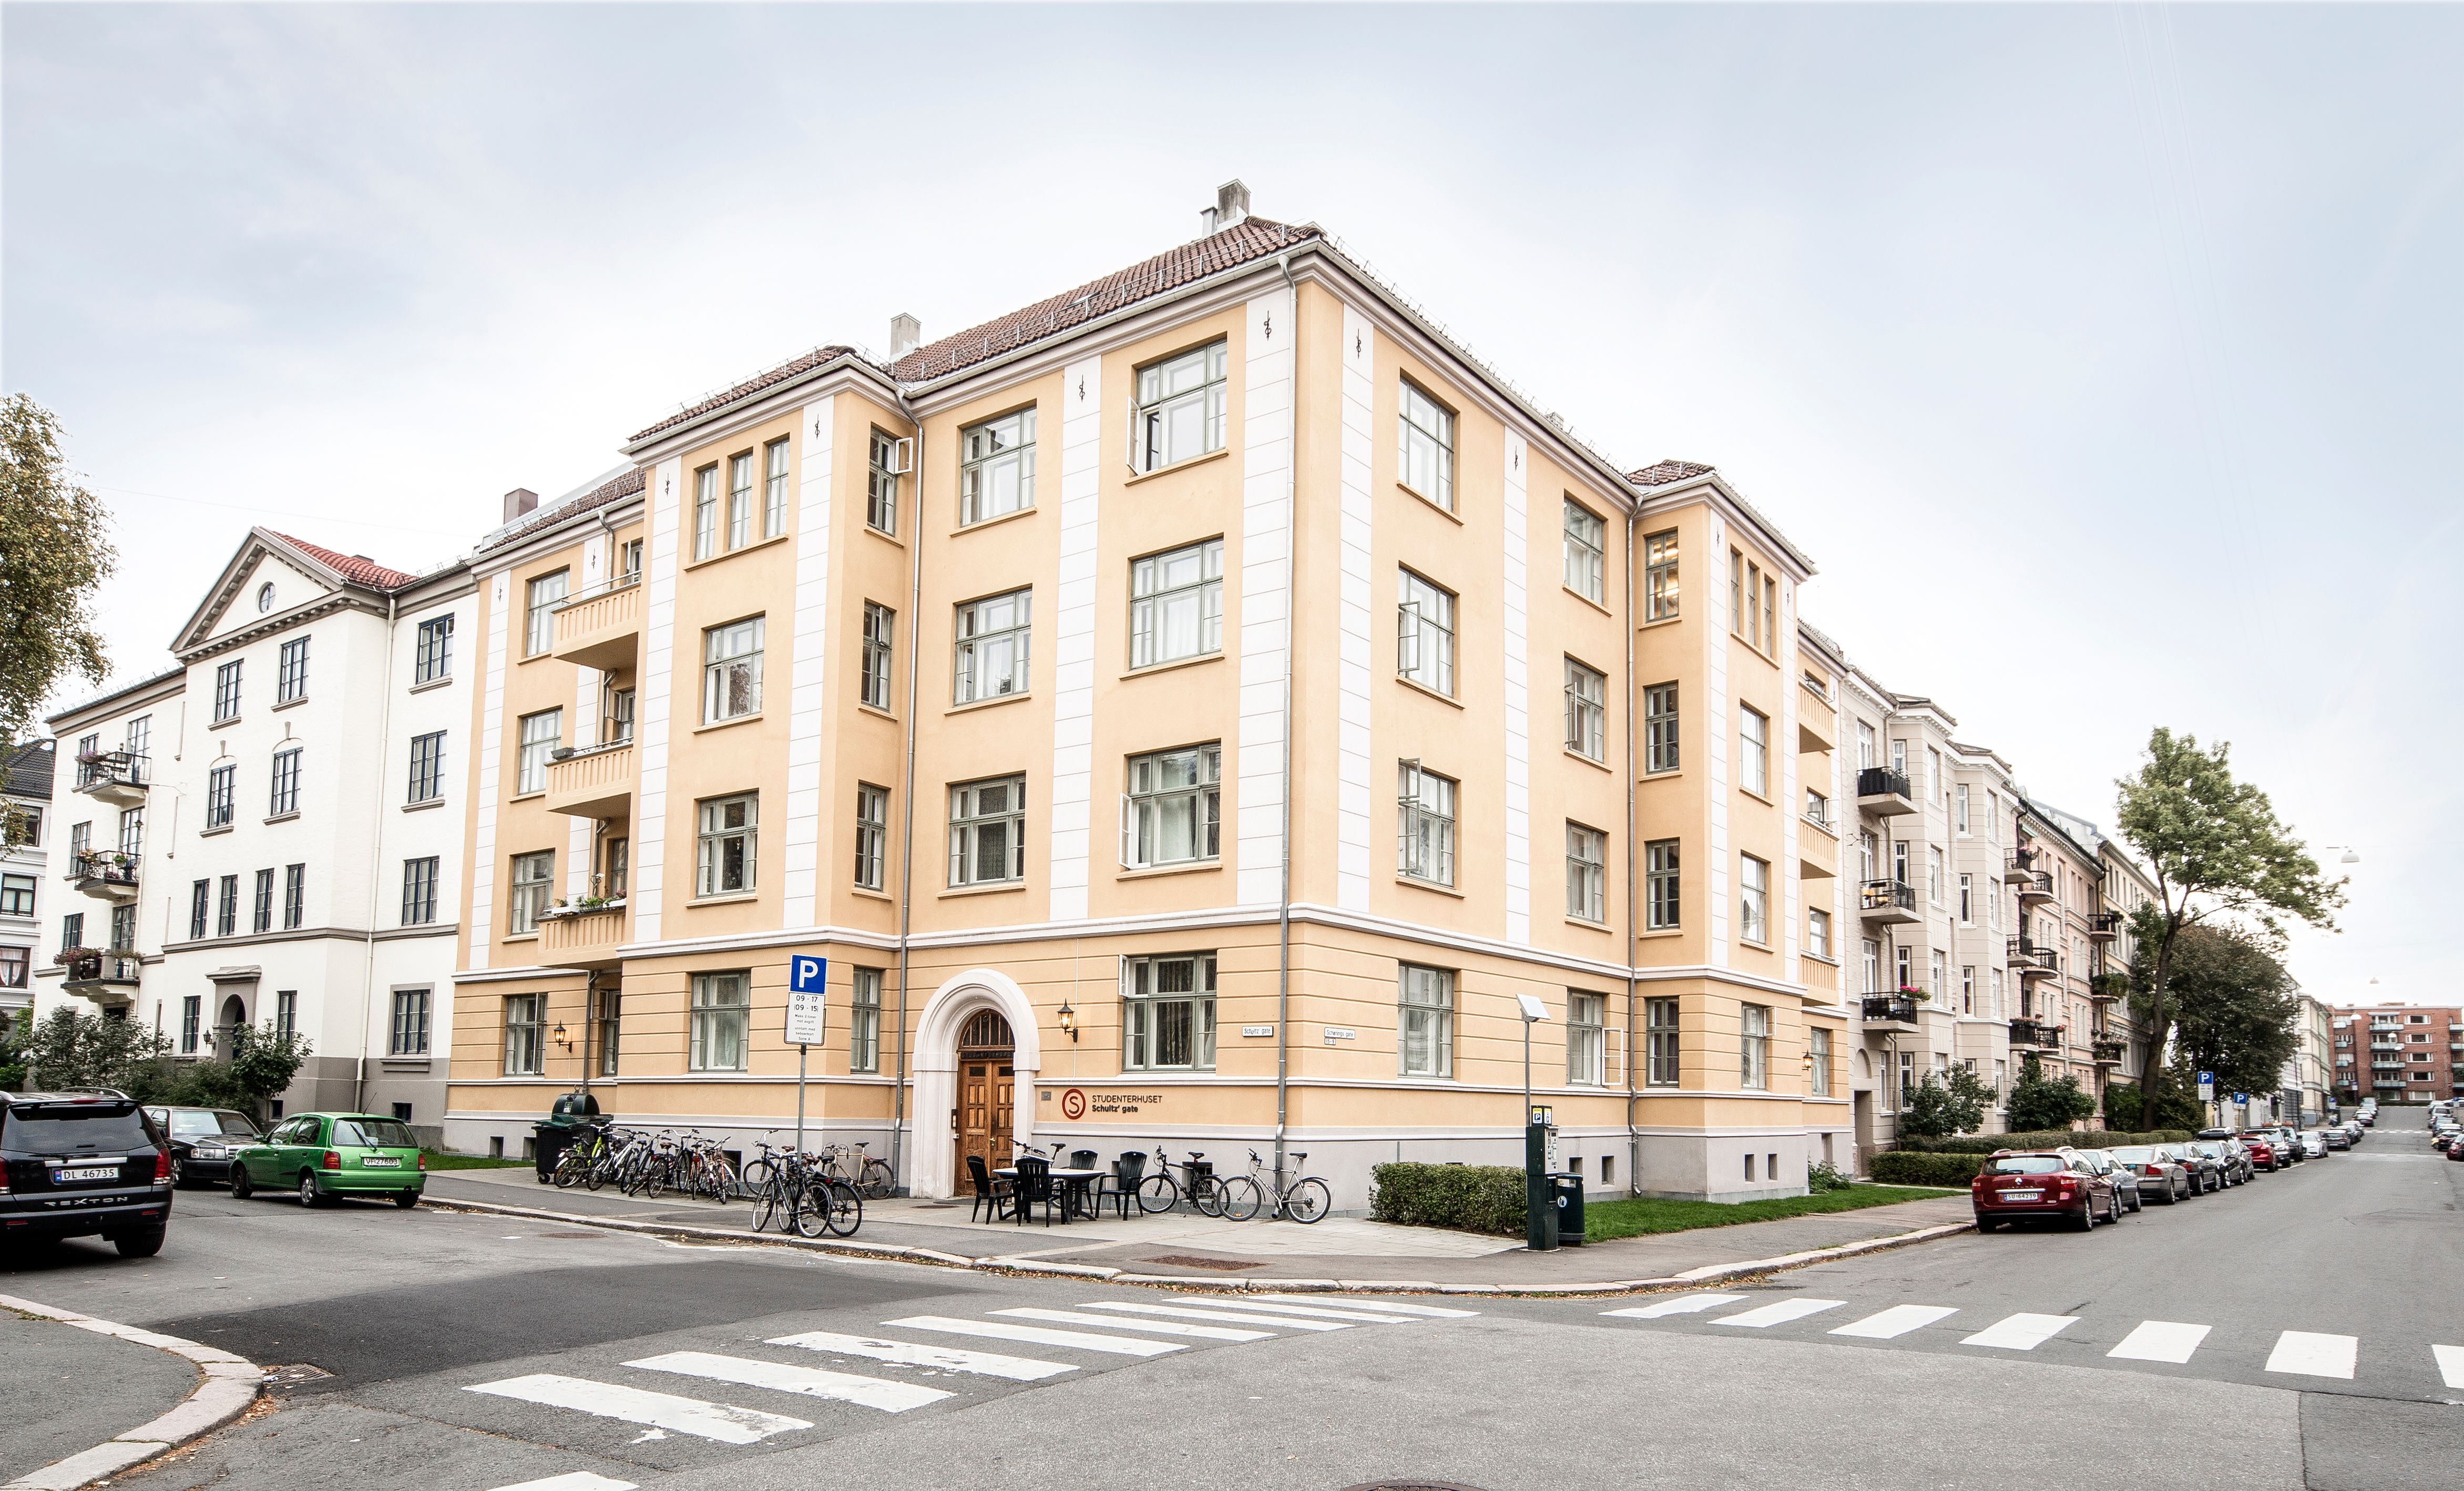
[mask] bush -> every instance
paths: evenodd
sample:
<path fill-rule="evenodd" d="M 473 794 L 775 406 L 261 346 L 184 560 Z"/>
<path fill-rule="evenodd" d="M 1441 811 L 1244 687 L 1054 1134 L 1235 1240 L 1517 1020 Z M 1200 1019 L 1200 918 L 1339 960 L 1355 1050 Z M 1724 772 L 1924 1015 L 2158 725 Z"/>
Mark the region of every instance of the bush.
<path fill-rule="evenodd" d="M 1375 1220 L 1397 1224 L 1441 1227 L 1506 1236 L 1524 1235 L 1528 1212 L 1525 1172 L 1513 1167 L 1393 1162 L 1374 1166 L 1370 1216 Z"/>
<path fill-rule="evenodd" d="M 2006 1118 L 2015 1130 L 2046 1130 L 2095 1116 L 2097 1109 L 2096 1098 L 2085 1090 L 2076 1076 L 2066 1075 L 2055 1080 L 2044 1077 L 2039 1063 L 2031 1057 L 2013 1085 L 2006 1107 Z"/>
<path fill-rule="evenodd" d="M 1810 1195 L 1847 1190 L 1854 1185 L 1854 1178 L 1827 1161 L 1816 1161 L 1808 1167 L 1808 1187 Z"/>
<path fill-rule="evenodd" d="M 1896 1151 L 1876 1154 L 1871 1161 L 1871 1179 L 1880 1184 L 1955 1188 L 1966 1188 L 1977 1173 L 1985 1158 L 1982 1154 Z"/>
<path fill-rule="evenodd" d="M 2036 1150 L 2066 1146 L 2081 1149 L 2110 1149 L 2128 1145 L 2186 1142 L 2193 1136 L 2189 1130 L 2165 1129 L 2144 1132 L 2056 1129 L 1989 1135 L 1974 1135 L 1947 1139 L 1903 1138 L 1896 1146 L 1897 1151 L 1986 1155 L 1999 1150 Z"/>

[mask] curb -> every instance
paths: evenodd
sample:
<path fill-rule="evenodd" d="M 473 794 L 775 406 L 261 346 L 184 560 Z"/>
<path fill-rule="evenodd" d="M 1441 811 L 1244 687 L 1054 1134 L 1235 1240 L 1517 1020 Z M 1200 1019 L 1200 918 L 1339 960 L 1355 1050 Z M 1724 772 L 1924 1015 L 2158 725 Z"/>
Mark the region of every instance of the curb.
<path fill-rule="evenodd" d="M 201 1381 L 180 1404 L 153 1420 L 104 1442 L 7 1482 L 0 1491 L 73 1491 L 177 1448 L 239 1417 L 257 1399 L 264 1372 L 257 1365 L 223 1349 L 8 1295 L 0 1295 L 0 1306 L 148 1347 L 186 1358 L 199 1370 Z"/>
<path fill-rule="evenodd" d="M 1149 1275 L 1104 1267 L 997 1256 L 973 1259 L 930 1248 L 832 1241 L 682 1224 L 635 1222 L 499 1203 L 430 1195 L 422 1202 L 429 1207 L 590 1226 L 640 1235 L 794 1248 L 825 1254 L 1022 1277 L 1067 1278 L 1166 1288 L 1184 1293 L 1242 1293 L 1248 1292 L 1474 1295 L 1504 1298 L 1604 1295 L 1674 1290 L 1791 1269 L 1942 1239 L 1973 1230 L 1973 1222 L 1947 1224 L 1833 1247 L 1733 1263 L 1709 1265 L 1661 1278 L 1596 1283 L 1452 1283 L 1424 1281 L 1346 1281 L 1327 1279 L 1217 1279 Z"/>

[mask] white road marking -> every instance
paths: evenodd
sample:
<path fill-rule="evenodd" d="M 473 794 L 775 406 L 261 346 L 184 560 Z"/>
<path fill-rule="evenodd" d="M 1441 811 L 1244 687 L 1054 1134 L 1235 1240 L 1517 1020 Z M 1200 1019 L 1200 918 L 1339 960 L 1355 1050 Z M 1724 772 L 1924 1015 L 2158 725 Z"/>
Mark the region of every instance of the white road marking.
<path fill-rule="evenodd" d="M 1763 1327 L 1793 1321 L 1843 1305 L 1847 1302 L 1806 1298 L 1780 1301 L 1715 1320 L 1713 1324 L 1750 1327 Z"/>
<path fill-rule="evenodd" d="M 778 1434 L 813 1427 L 809 1421 L 742 1408 L 556 1374 L 535 1374 L 465 1388 L 472 1392 L 577 1411 L 731 1444 L 750 1444 Z"/>
<path fill-rule="evenodd" d="M 1374 1300 L 1366 1303 L 1363 1307 L 1382 1312 L 1407 1314 L 1431 1318 L 1475 1318 L 1480 1312 L 1476 1311 L 1404 1304 L 1382 1300 Z M 1277 1294 L 1250 1294 L 1245 1298 L 1279 1304 L 1306 1305 L 1330 1303 L 1329 1296 Z M 1334 1296 L 1337 1301 L 1344 1297 Z"/>
<path fill-rule="evenodd" d="M 1648 1305 L 1601 1312 L 1608 1316 L 1642 1319 L 1656 1319 L 1699 1312 L 1742 1300 L 1745 1296 L 1733 1294 L 1707 1294 L 1688 1296 L 1658 1302 Z"/>
<path fill-rule="evenodd" d="M 1095 1302 L 1085 1305 L 1084 1308 L 1182 1319 L 1223 1322 L 1245 1326 L 1260 1326 L 1306 1331 L 1327 1331 L 1352 1328 L 1350 1324 L 1241 1313 L 1225 1310 L 1191 1308 L 1115 1302 Z"/>
<path fill-rule="evenodd" d="M 1284 1304 L 1269 1305 L 1254 1304 L 1210 1296 L 1194 1297 L 1168 1297 L 1168 1303 L 1178 1305 L 1199 1305 L 1234 1310 L 1271 1314 L 1287 1317 L 1296 1316 L 1356 1323 L 1392 1324 L 1412 1323 L 1409 1316 L 1378 1313 L 1366 1309 L 1341 1309 Z"/>
<path fill-rule="evenodd" d="M 2188 1363 L 2211 1329 L 2210 1326 L 2149 1320 L 2142 1323 L 2106 1354 L 2110 1358 L 2151 1361 L 2177 1364 Z"/>
<path fill-rule="evenodd" d="M 1957 1312 L 1955 1308 L 1925 1305 L 1896 1305 L 1848 1325 L 1832 1329 L 1828 1334 L 1873 1339 L 1892 1339 L 1935 1323 Z"/>
<path fill-rule="evenodd" d="M 901 1413 L 956 1395 L 951 1392 L 924 1385 L 697 1351 L 679 1351 L 625 1363 L 629 1368 L 669 1372 L 850 1403 L 890 1413 Z"/>
<path fill-rule="evenodd" d="M 1274 1338 L 1271 1331 L 1182 1324 L 1163 1321 L 1123 1320 L 1117 1317 L 1073 1311 L 1028 1307 L 993 1309 L 995 1315 L 1070 1325 L 1099 1326 L 1119 1328 L 1133 1328 L 1158 1334 L 1233 1342 L 1243 1342 Z"/>
<path fill-rule="evenodd" d="M 799 1348 L 825 1353 L 864 1357 L 887 1363 L 999 1377 L 1016 1381 L 1037 1381 L 1076 1370 L 1074 1366 L 1007 1355 L 930 1345 L 921 1345 L 823 1331 L 810 1331 L 770 1339 L 768 1344 Z"/>
<path fill-rule="evenodd" d="M 947 1333 L 1077 1348 L 1130 1356 L 1155 1356 L 1186 1348 L 1178 1344 L 1052 1329 L 1045 1327 L 926 1315 L 885 1322 L 885 1326 L 941 1331 Z"/>
<path fill-rule="evenodd" d="M 1961 1344 L 2017 1350 L 2031 1350 L 2075 1323 L 2076 1317 L 2023 1312 L 2012 1315 L 1978 1332 L 1963 1339 Z"/>
<path fill-rule="evenodd" d="M 2320 1376 L 2350 1380 L 2354 1377 L 2359 1341 L 2353 1336 L 2286 1330 L 2280 1334 L 2264 1369 L 2271 1372 Z"/>
<path fill-rule="evenodd" d="M 497 1487 L 494 1491 L 638 1491 L 637 1483 L 614 1480 L 584 1471 L 576 1471 L 543 1479 Z"/>
<path fill-rule="evenodd" d="M 2451 1346 L 2433 1345 L 2431 1349 L 2446 1387 L 2464 1388 L 2464 1348 Z"/>

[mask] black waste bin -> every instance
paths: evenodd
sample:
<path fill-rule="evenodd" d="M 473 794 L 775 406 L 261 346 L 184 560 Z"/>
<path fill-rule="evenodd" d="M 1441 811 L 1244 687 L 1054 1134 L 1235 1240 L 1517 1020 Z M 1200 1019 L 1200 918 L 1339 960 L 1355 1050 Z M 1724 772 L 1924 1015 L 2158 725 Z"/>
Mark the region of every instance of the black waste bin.
<path fill-rule="evenodd" d="M 582 1132 L 576 1126 L 541 1121 L 534 1125 L 534 1156 L 537 1179 L 541 1185 L 549 1182 L 563 1152 Z"/>
<path fill-rule="evenodd" d="M 1551 1173 L 1549 1176 L 1551 1195 L 1556 1215 L 1557 1239 L 1560 1245 L 1580 1245 L 1585 1241 L 1584 1183 L 1582 1175 L 1564 1173 Z"/>

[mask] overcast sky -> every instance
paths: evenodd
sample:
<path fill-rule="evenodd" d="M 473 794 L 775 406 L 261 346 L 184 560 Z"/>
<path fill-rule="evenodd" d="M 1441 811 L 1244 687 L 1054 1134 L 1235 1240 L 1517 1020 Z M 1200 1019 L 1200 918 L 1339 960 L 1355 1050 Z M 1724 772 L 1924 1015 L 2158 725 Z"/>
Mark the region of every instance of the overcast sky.
<path fill-rule="evenodd" d="M 2294 971 L 2321 997 L 2458 1001 L 2457 925 L 2433 833 L 2459 822 L 2454 663 L 2464 381 L 2464 10 L 2446 8 L 1029 9 L 179 7 L 6 7 L 0 379 L 61 415 L 75 464 L 113 506 L 123 559 L 102 603 L 120 677 L 145 673 L 252 521 L 410 569 L 463 552 L 517 485 L 555 497 L 619 463 L 618 441 L 680 404 L 825 340 L 881 347 L 896 311 L 947 333 L 1186 240 L 1218 182 L 1245 178 L 1261 216 L 1318 223 L 1615 459 L 1713 461 L 1818 561 L 1804 610 L 1891 688 L 1934 696 L 2043 799 L 2101 822 L 2154 723 L 2234 742 L 2234 762 L 2313 843 L 2359 845 L 2343 933 L 2297 939 Z"/>

